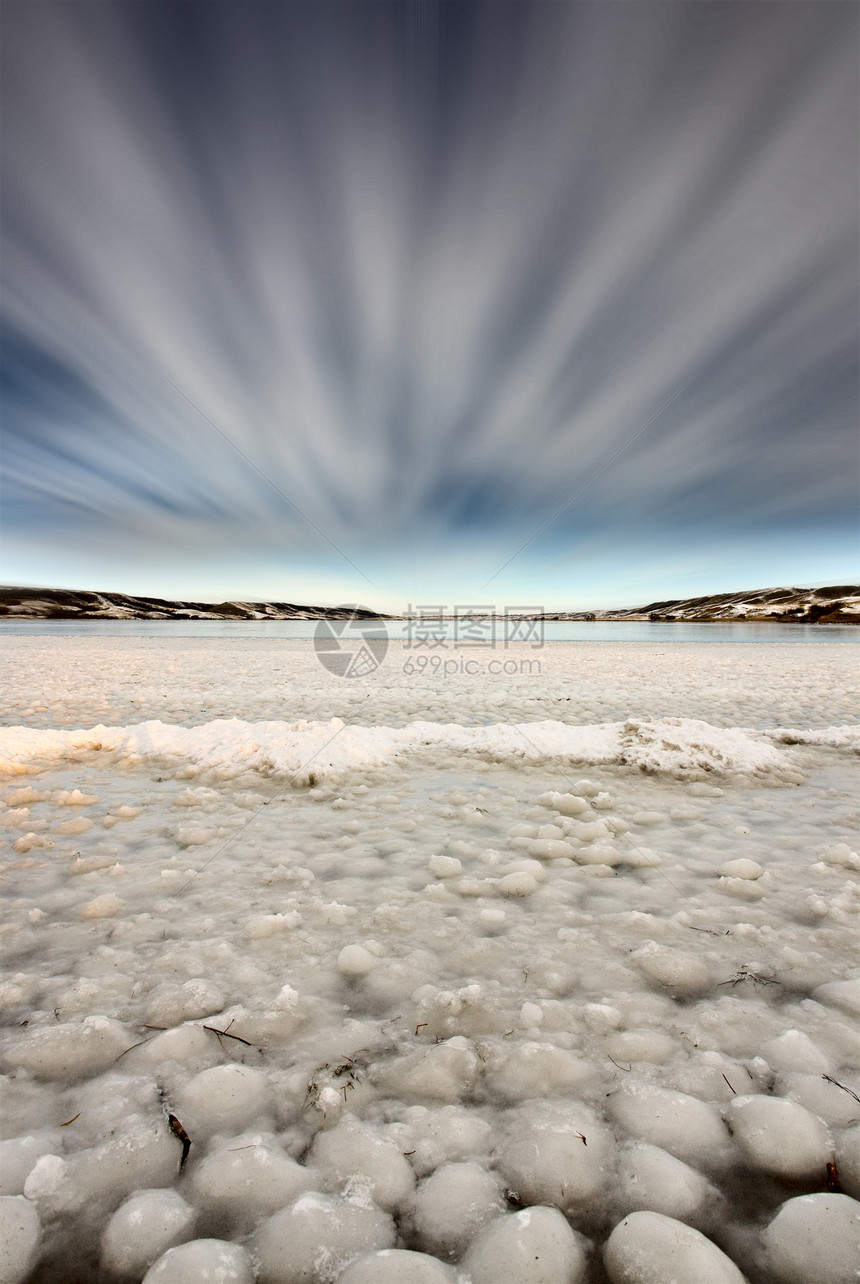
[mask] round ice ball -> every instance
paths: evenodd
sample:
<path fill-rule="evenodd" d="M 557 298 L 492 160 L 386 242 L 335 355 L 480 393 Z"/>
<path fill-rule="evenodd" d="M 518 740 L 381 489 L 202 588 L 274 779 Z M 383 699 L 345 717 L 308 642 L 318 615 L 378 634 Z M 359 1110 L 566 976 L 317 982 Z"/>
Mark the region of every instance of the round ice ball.
<path fill-rule="evenodd" d="M 392 1247 L 396 1238 L 392 1218 L 368 1202 L 362 1203 L 311 1191 L 264 1222 L 255 1235 L 255 1246 L 260 1265 L 260 1278 L 263 1284 L 319 1284 L 320 1280 L 334 1280 L 353 1258 L 373 1251 Z"/>
<path fill-rule="evenodd" d="M 56 1130 L 50 1129 L 0 1141 L 0 1196 L 22 1195 L 27 1177 L 41 1156 L 55 1152 L 61 1148 L 60 1134 Z"/>
<path fill-rule="evenodd" d="M 683 1159 L 712 1166 L 723 1162 L 734 1152 L 728 1130 L 714 1107 L 688 1094 L 644 1083 L 621 1087 L 608 1101 L 607 1106 L 616 1121 L 628 1134 L 658 1146 Z"/>
<path fill-rule="evenodd" d="M 736 1266 L 717 1246 L 698 1231 L 670 1217 L 652 1211 L 638 1211 L 628 1215 L 615 1227 L 604 1248 L 604 1261 L 611 1284 L 688 1284 L 745 1284 L 744 1277 Z"/>
<path fill-rule="evenodd" d="M 591 1108 L 580 1103 L 532 1101 L 511 1111 L 505 1126 L 504 1137 L 498 1152 L 498 1165 L 506 1181 L 522 1201 L 531 1204 L 549 1204 L 568 1212 L 584 1209 L 602 1192 L 608 1180 L 614 1160 L 614 1143 L 610 1132 Z"/>
<path fill-rule="evenodd" d="M 389 1211 L 399 1206 L 413 1190 L 415 1180 L 413 1171 L 398 1147 L 352 1116 L 347 1116 L 333 1129 L 318 1134 L 310 1151 L 309 1164 L 320 1169 L 328 1187 L 341 1188 L 350 1184 L 362 1186 L 378 1206 Z"/>
<path fill-rule="evenodd" d="M 206 1157 L 193 1172 L 191 1186 L 196 1204 L 209 1215 L 226 1218 L 233 1228 L 250 1229 L 257 1220 L 282 1208 L 314 1185 L 317 1175 L 291 1158 L 274 1142 L 258 1134 L 235 1137 Z"/>
<path fill-rule="evenodd" d="M 831 1148 L 828 1130 L 819 1118 L 797 1103 L 780 1098 L 757 1095 L 735 1097 L 727 1108 L 726 1117 L 735 1137 L 745 1156 L 752 1165 L 774 1176 L 790 1180 L 800 1180 L 823 1174 Z"/>
<path fill-rule="evenodd" d="M 5 1284 L 19 1284 L 28 1276 L 36 1261 L 41 1233 L 40 1220 L 33 1206 L 22 1196 L 2 1196 L 0 1200 L 0 1279 Z"/>
<path fill-rule="evenodd" d="M 833 1193 L 815 1193 L 791 1199 L 782 1205 L 763 1234 L 769 1268 L 781 1284 L 844 1284 L 856 1284 L 860 1259 L 860 1202 L 846 1195 Z"/>
<path fill-rule="evenodd" d="M 106 1270 L 119 1276 L 139 1276 L 158 1258 L 170 1248 L 190 1237 L 195 1219 L 195 1210 L 173 1189 L 139 1190 L 129 1196 L 111 1217 L 102 1235 L 101 1244 L 101 1262 Z"/>
<path fill-rule="evenodd" d="M 170 1249 L 156 1261 L 144 1277 L 143 1284 L 202 1284 L 249 1284 L 254 1284 L 255 1276 L 252 1259 L 247 1250 L 239 1245 L 216 1239 L 198 1239 Z"/>
<path fill-rule="evenodd" d="M 479 1232 L 462 1261 L 462 1265 L 472 1284 L 568 1284 L 580 1284 L 586 1278 L 586 1257 L 583 1240 L 570 1226 L 557 1208 L 534 1206 L 515 1213 L 503 1214 L 490 1222 Z"/>
<path fill-rule="evenodd" d="M 618 1167 L 617 1199 L 620 1210 L 625 1213 L 644 1210 L 658 1212 L 685 1222 L 695 1222 L 718 1198 L 718 1191 L 700 1172 L 659 1147 L 646 1143 L 633 1143 L 622 1153 Z"/>
<path fill-rule="evenodd" d="M 202 1071 L 183 1085 L 176 1095 L 176 1112 L 189 1136 L 194 1140 L 199 1136 L 210 1136 L 217 1132 L 230 1132 L 246 1127 L 268 1111 L 270 1104 L 266 1081 L 262 1072 L 252 1067 L 233 1064 L 212 1067 Z"/>
<path fill-rule="evenodd" d="M 336 964 L 337 971 L 346 978 L 357 979 L 364 977 L 375 967 L 378 961 L 369 951 L 359 944 L 352 944 L 342 948 L 338 956 Z"/>
<path fill-rule="evenodd" d="M 455 1257 L 461 1254 L 481 1227 L 504 1209 L 503 1187 L 500 1179 L 477 1163 L 466 1162 L 444 1164 L 420 1184 L 413 1200 L 412 1221 L 418 1243 L 424 1249 L 441 1257 Z"/>
<path fill-rule="evenodd" d="M 453 1270 L 432 1256 L 413 1251 L 390 1249 L 367 1254 L 353 1261 L 337 1278 L 337 1284 L 452 1284 L 455 1278 Z"/>
<path fill-rule="evenodd" d="M 135 1041 L 118 1021 L 100 1015 L 87 1017 L 80 1023 L 73 1022 L 37 1028 L 28 1031 L 26 1035 L 7 1049 L 3 1058 L 8 1068 L 26 1070 L 38 1079 L 51 1080 L 88 1078 L 112 1066 L 116 1061 Z"/>

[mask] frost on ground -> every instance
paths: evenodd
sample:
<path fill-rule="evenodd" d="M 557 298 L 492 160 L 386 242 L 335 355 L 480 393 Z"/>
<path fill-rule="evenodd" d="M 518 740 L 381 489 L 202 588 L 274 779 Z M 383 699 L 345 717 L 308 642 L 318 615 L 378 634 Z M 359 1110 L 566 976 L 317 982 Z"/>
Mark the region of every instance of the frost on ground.
<path fill-rule="evenodd" d="M 398 646 L 375 675 L 349 685 L 324 673 L 306 645 L 271 639 L 4 638 L 7 702 L 0 727 L 3 927 L 0 931 L 0 1280 L 34 1284 L 209 1280 L 296 1284 L 455 1284 L 729 1284 L 857 1284 L 860 1253 L 860 878 L 855 649 L 847 645 L 557 644 L 540 651 L 541 675 L 405 676 Z"/>

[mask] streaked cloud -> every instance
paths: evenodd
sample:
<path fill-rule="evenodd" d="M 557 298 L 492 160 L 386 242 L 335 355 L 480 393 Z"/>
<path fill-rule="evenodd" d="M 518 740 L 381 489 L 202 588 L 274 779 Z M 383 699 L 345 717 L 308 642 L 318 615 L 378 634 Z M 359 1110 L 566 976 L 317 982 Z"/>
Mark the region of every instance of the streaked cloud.
<path fill-rule="evenodd" d="M 5 265 L 6 349 L 4 526 L 15 541 L 94 549 L 102 540 L 157 569 L 167 547 L 209 566 L 227 551 L 289 568 L 332 553 L 315 526 L 364 566 L 398 551 L 415 568 L 467 545 L 486 554 L 486 578 L 572 494 L 586 487 L 531 549 L 562 560 L 581 538 L 651 531 L 689 546 L 782 529 L 847 530 L 857 505 L 856 5 L 801 3 L 361 3 L 18 3 L 5 7 Z"/>

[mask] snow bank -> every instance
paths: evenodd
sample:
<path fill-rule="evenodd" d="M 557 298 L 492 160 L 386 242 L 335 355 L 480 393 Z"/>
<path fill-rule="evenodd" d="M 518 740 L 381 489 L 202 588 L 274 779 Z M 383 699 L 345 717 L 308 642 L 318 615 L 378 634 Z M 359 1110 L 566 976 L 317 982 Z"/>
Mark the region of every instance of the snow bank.
<path fill-rule="evenodd" d="M 234 775 L 244 770 L 295 778 L 297 783 L 343 778 L 353 771 L 379 768 L 415 753 L 431 751 L 484 758 L 498 762 L 547 761 L 575 764 L 617 764 L 683 779 L 735 774 L 789 780 L 801 778 L 793 758 L 773 743 L 813 743 L 860 750 L 860 735 L 855 728 L 837 728 L 811 733 L 807 742 L 801 732 L 755 732 L 734 727 L 717 727 L 696 719 L 674 718 L 578 726 L 553 721 L 473 727 L 431 722 L 413 722 L 402 728 L 350 725 L 336 718 L 326 722 L 245 722 L 232 717 L 190 727 L 151 721 L 129 726 L 101 726 L 74 731 L 13 727 L 0 729 L 0 770 L 17 773 L 33 764 L 78 758 L 82 753 L 107 753 L 132 761 L 160 761 Z M 572 815 L 566 796 L 559 806 Z"/>

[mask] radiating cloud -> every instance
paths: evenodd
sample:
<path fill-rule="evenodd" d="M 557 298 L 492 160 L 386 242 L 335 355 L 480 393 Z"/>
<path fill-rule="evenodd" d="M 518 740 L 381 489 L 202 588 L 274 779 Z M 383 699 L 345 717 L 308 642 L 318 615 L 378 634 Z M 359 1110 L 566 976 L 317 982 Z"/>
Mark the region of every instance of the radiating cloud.
<path fill-rule="evenodd" d="M 225 546 L 312 554 L 327 549 L 314 527 L 360 559 L 386 543 L 419 551 L 471 533 L 499 549 L 499 563 L 583 485 L 552 530 L 559 545 L 585 528 L 656 522 L 691 537 L 743 527 L 849 517 L 857 502 L 856 7 L 853 3 L 379 3 L 25 3 L 5 5 L 6 527 L 15 534 L 54 532 L 59 541 L 106 533 L 117 547 L 176 542 L 213 554 Z"/>

